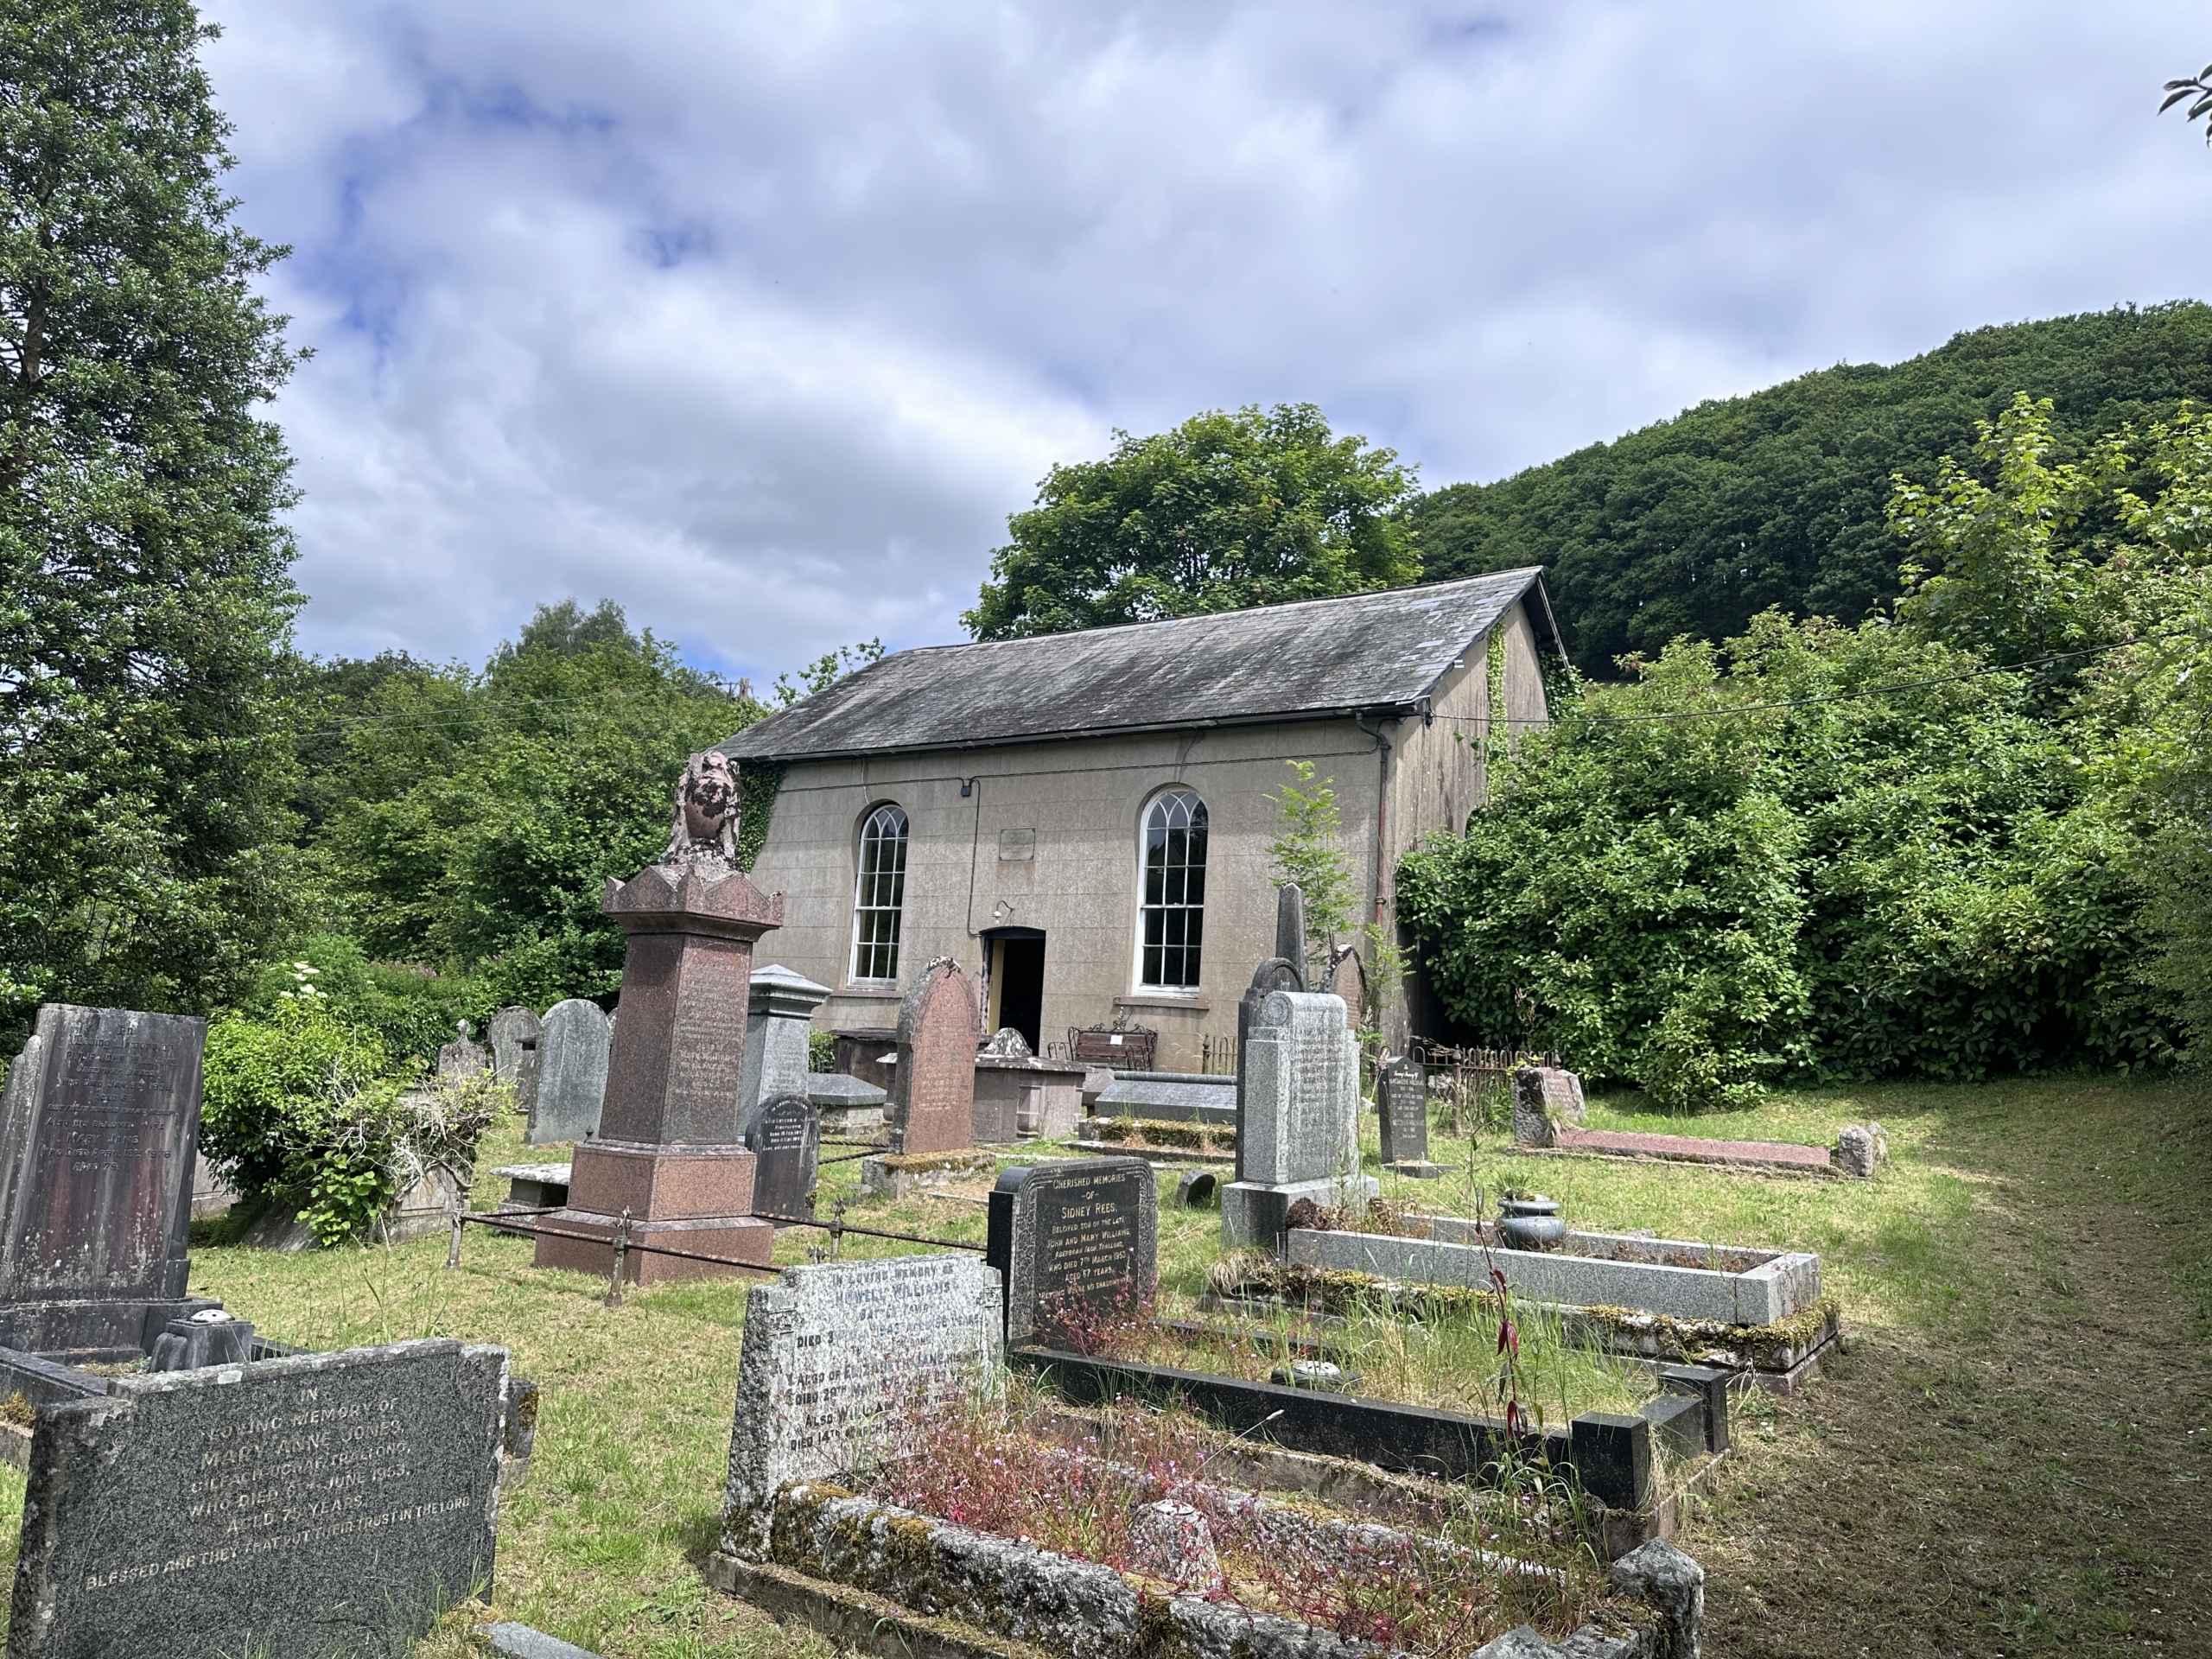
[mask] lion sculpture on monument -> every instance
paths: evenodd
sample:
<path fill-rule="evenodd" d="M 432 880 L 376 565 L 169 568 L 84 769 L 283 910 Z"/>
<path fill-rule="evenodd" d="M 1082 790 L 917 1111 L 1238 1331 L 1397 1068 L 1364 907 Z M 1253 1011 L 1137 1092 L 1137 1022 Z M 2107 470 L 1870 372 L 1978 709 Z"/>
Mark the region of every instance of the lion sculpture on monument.
<path fill-rule="evenodd" d="M 739 778 L 728 758 L 717 750 L 692 754 L 675 788 L 673 824 L 670 842 L 659 861 L 669 864 L 703 857 L 715 857 L 735 865 L 741 803 Z"/>

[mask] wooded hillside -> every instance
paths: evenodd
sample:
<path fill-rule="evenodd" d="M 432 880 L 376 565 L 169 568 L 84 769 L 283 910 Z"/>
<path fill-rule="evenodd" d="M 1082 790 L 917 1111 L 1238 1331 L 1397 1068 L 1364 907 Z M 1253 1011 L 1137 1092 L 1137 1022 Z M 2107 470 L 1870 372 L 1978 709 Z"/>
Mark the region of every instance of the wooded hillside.
<path fill-rule="evenodd" d="M 1675 418 L 1489 485 L 1455 484 L 1428 493 L 1409 509 L 1427 581 L 1542 563 L 1571 652 L 1584 673 L 1611 677 L 1619 655 L 1656 652 L 1683 633 L 1716 641 L 1741 632 L 1767 607 L 1854 622 L 1897 594 L 1900 545 L 1884 521 L 1893 473 L 1931 480 L 1940 456 L 1972 451 L 1977 419 L 1993 420 L 2019 391 L 2052 399 L 2063 449 L 2171 412 L 2183 399 L 2212 404 L 2212 305 L 2183 302 L 1976 329 L 1896 366 L 1840 365 L 1745 397 L 1703 403 Z"/>

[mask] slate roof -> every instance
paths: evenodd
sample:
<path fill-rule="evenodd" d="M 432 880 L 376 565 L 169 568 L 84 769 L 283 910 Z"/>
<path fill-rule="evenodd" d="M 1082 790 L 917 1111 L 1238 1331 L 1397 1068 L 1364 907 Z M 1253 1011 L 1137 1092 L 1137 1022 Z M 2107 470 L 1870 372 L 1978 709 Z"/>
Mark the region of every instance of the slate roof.
<path fill-rule="evenodd" d="M 734 760 L 787 760 L 956 748 L 1122 732 L 1411 711 L 1516 601 L 1525 598 L 1541 644 L 1558 650 L 1558 635 L 1538 566 L 1462 580 L 1167 620 L 995 642 L 912 649 L 889 655 L 720 745 Z"/>

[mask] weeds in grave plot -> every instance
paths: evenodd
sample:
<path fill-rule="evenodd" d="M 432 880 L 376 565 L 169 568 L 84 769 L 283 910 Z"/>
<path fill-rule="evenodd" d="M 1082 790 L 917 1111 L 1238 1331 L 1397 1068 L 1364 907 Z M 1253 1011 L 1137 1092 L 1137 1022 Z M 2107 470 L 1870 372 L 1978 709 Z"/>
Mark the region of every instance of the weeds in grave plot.
<path fill-rule="evenodd" d="M 882 1465 L 867 1483 L 873 1496 L 919 1513 L 1143 1577 L 1131 1535 L 1141 1512 L 1163 1500 L 1189 1503 L 1205 1516 L 1223 1577 L 1201 1592 L 1418 1656 L 1461 1655 L 1523 1622 L 1560 1633 L 1575 1627 L 1605 1589 L 1603 1575 L 1577 1529 L 1578 1511 L 1566 1484 L 1535 1468 L 1508 1471 L 1503 1491 L 1457 1490 L 1422 1515 L 1401 1509 L 1387 1522 L 1363 1512 L 1325 1508 L 1311 1499 L 1281 1502 L 1207 1476 L 1210 1464 L 1236 1439 L 1183 1414 L 1125 1407 L 1103 1414 L 1102 1432 L 1078 1439 L 1058 1402 L 1034 1385 L 1017 1382 L 995 1398 L 955 1401 L 913 1413 L 904 1444 L 928 1449 Z"/>

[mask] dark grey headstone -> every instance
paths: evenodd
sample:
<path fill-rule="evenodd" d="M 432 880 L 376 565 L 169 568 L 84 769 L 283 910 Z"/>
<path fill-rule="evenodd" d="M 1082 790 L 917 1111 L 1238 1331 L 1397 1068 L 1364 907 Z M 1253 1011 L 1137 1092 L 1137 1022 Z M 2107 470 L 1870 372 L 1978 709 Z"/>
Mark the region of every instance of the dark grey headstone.
<path fill-rule="evenodd" d="M 1288 963 L 1298 974 L 1300 982 L 1296 988 L 1304 989 L 1308 977 L 1306 907 L 1302 889 L 1293 882 L 1278 887 L 1278 908 L 1276 922 L 1275 957 Z"/>
<path fill-rule="evenodd" d="M 757 1159 L 753 1190 L 753 1213 L 760 1216 L 804 1218 L 810 1214 L 805 1199 L 815 1189 L 819 1156 L 820 1130 L 818 1115 L 810 1102 L 801 1095 L 784 1095 L 766 1103 L 746 1132 L 746 1143 Z"/>
<path fill-rule="evenodd" d="M 1157 1274 L 1158 1192 L 1152 1165 L 1139 1157 L 1110 1157 L 1033 1166 L 1013 1192 L 1007 1254 L 1007 1338 L 1010 1344 L 1051 1338 L 1054 1313 L 1071 1313 L 1078 1300 L 1099 1317 L 1135 1313 L 1151 1300 Z"/>
<path fill-rule="evenodd" d="M 538 1071 L 524 1144 L 535 1146 L 572 1143 L 585 1140 L 597 1131 L 607 1085 L 612 1023 L 594 1003 L 582 999 L 569 999 L 555 1005 L 543 1018 L 537 1052 Z"/>
<path fill-rule="evenodd" d="M 1396 1058 L 1384 1067 L 1378 1090 L 1380 1110 L 1382 1163 L 1402 1173 L 1426 1179 L 1441 1175 L 1441 1167 L 1427 1161 L 1428 1108 L 1425 1068 L 1409 1055 Z"/>
<path fill-rule="evenodd" d="M 305 1659 L 339 1653 L 396 1659 L 441 1609 L 457 1605 L 492 1580 L 506 1352 L 441 1338 L 115 1381 L 111 1395 L 44 1408 L 33 1431 L 21 1554 L 13 1596 L 9 1659 L 81 1659 L 126 1655 L 151 1659 L 210 1659 L 255 1651 Z"/>
<path fill-rule="evenodd" d="M 0 1105 L 0 1347 L 120 1361 L 143 1354 L 170 1318 L 192 1311 L 186 1300 L 188 1245 L 207 1022 L 195 1018 L 49 1003 L 40 1009 L 35 1033 L 10 1069 Z"/>

